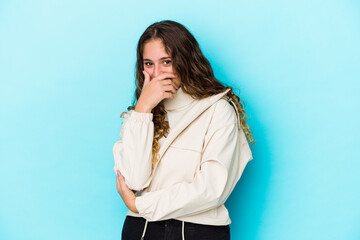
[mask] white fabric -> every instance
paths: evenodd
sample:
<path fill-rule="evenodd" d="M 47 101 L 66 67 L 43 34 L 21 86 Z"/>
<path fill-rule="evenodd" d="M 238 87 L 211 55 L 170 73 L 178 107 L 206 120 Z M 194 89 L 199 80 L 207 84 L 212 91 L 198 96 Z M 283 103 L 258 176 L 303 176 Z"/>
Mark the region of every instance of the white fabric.
<path fill-rule="evenodd" d="M 138 214 L 129 211 L 127 215 L 142 217 L 150 221 L 158 221 L 172 218 L 177 220 L 210 225 L 226 225 L 231 223 L 228 212 L 224 205 L 226 200 L 238 181 L 246 165 L 253 158 L 250 149 L 243 131 L 239 124 L 237 113 L 227 99 L 226 92 L 200 100 L 192 100 L 185 96 L 179 96 L 175 98 L 167 112 L 170 128 L 169 135 L 160 141 L 161 146 L 159 151 L 160 159 L 151 172 L 151 149 L 153 134 L 153 128 L 152 115 L 130 111 L 125 117 L 121 132 L 122 138 L 114 146 L 114 158 L 115 162 L 114 171 L 119 170 L 124 176 L 129 187 L 138 191 L 135 205 L 139 212 Z M 181 91 L 176 94 L 186 94 Z M 169 106 L 166 102 L 165 107 Z"/>
<path fill-rule="evenodd" d="M 167 112 L 174 111 L 178 111 L 183 109 L 187 107 L 196 100 L 189 95 L 184 93 L 182 89 L 180 88 L 179 88 L 173 99 L 164 99 L 163 102 L 164 106 L 167 111 Z"/>
<path fill-rule="evenodd" d="M 154 131 L 154 125 L 152 121 L 152 113 L 140 113 L 133 111 L 123 114 L 124 119 L 120 133 L 120 140 L 115 143 L 113 149 L 115 162 L 114 171 L 119 170 L 124 177 L 129 188 L 135 190 L 140 190 L 146 187 L 150 183 L 151 167 L 152 146 Z M 142 146 L 141 150 L 140 152 L 138 146 Z M 125 158 L 129 161 L 124 161 Z M 143 173 L 140 175 L 137 173 Z"/>

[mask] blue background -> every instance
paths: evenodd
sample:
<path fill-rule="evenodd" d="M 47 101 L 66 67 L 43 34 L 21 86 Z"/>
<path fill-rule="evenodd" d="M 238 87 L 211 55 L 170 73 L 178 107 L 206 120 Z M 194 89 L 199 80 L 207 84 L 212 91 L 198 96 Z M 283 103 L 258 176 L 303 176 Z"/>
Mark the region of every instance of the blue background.
<path fill-rule="evenodd" d="M 257 140 L 254 151 L 254 160 L 250 162 L 227 204 L 233 222 L 231 226 L 232 239 L 252 240 L 327 239 L 351 240 L 360 239 L 360 149 L 359 145 L 360 67 L 360 2 L 355 0 L 310 0 L 201 1 L 121 1 L 117 0 L 83 1 L 19 1 L 1 0 L 0 5 L 0 193 L 0 240 L 119 239 L 126 208 L 116 192 L 112 148 L 120 129 L 120 114 L 132 101 L 134 86 L 135 50 L 138 39 L 147 26 L 156 21 L 166 19 L 176 20 L 188 27 L 198 40 L 203 51 L 210 61 L 218 78 L 236 89 L 245 102 L 250 125 Z"/>

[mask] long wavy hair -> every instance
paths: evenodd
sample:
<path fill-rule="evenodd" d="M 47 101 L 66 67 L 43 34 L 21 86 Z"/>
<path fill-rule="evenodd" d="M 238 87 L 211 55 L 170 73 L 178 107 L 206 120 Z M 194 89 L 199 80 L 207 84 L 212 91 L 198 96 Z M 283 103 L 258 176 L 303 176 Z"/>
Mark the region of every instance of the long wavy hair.
<path fill-rule="evenodd" d="M 228 98 L 235 103 L 239 116 L 241 126 L 249 143 L 253 143 L 256 141 L 252 138 L 252 134 L 246 121 L 246 115 L 244 109 L 244 102 L 234 93 L 232 88 L 224 86 L 220 81 L 215 78 L 212 67 L 200 49 L 199 44 L 191 33 L 181 24 L 170 20 L 156 22 L 149 26 L 141 36 L 138 42 L 137 49 L 136 76 L 136 85 L 134 106 L 140 96 L 144 81 L 144 76 L 142 72 L 144 70 L 143 63 L 143 53 L 144 45 L 151 40 L 160 39 L 164 45 L 165 49 L 172 59 L 173 68 L 179 76 L 181 80 L 181 86 L 184 92 L 190 95 L 195 99 L 201 99 L 221 93 L 230 88 L 227 94 Z M 154 126 L 154 138 L 152 148 L 152 162 L 153 166 L 158 161 L 159 141 L 162 137 L 167 136 L 169 129 L 169 124 L 166 118 L 166 111 L 161 101 L 152 111 Z"/>

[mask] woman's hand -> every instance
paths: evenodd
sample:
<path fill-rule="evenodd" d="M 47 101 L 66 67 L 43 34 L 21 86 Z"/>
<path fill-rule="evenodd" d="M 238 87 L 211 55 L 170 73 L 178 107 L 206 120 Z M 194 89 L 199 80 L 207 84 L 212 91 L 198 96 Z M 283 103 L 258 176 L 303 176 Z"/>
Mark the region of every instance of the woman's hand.
<path fill-rule="evenodd" d="M 154 107 L 156 107 L 159 103 L 161 101 L 166 98 L 173 98 L 176 93 L 179 86 L 176 85 L 172 79 L 176 79 L 177 78 L 176 74 L 172 73 L 162 73 L 155 77 L 150 81 L 150 75 L 145 71 L 143 71 L 145 79 L 144 78 L 144 83 L 141 94 L 139 98 L 135 107 L 135 111 L 140 112 L 146 113 L 150 113 Z"/>
<path fill-rule="evenodd" d="M 118 171 L 117 170 L 116 187 L 118 192 L 122 198 L 125 204 L 128 208 L 130 210 L 135 213 L 138 213 L 138 211 L 136 208 L 135 203 L 135 199 L 136 197 L 134 192 L 128 188 L 128 187 L 125 182 L 125 179 L 122 174 Z"/>

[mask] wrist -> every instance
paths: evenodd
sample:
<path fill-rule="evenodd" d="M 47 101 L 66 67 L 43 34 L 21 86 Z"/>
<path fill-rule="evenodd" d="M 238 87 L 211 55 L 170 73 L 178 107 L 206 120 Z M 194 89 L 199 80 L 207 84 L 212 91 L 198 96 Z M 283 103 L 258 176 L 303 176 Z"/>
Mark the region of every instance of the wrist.
<path fill-rule="evenodd" d="M 152 109 L 152 108 L 146 106 L 138 102 L 136 105 L 134 110 L 137 112 L 142 113 L 151 113 Z"/>

